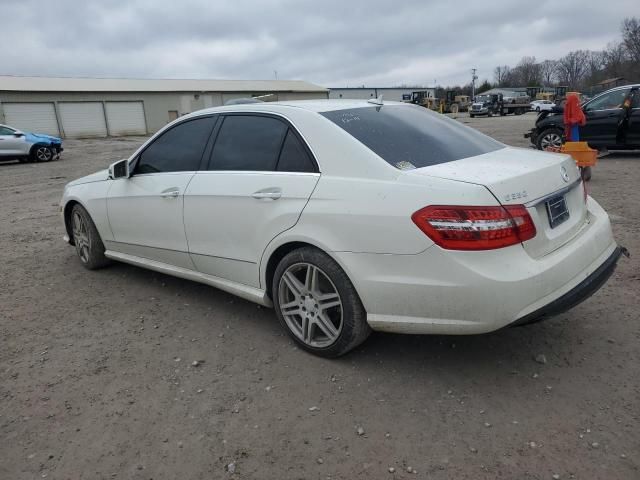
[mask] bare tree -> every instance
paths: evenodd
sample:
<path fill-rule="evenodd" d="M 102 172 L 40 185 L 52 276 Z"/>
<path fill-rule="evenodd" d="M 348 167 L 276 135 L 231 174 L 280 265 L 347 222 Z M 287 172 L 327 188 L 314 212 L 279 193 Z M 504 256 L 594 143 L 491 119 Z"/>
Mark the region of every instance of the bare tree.
<path fill-rule="evenodd" d="M 625 75 L 625 66 L 627 55 L 626 49 L 623 43 L 609 43 L 604 53 L 604 68 L 607 77 L 620 77 Z"/>
<path fill-rule="evenodd" d="M 494 79 L 497 86 L 506 86 L 506 81 L 509 76 L 510 72 L 510 67 L 506 65 L 502 65 L 504 66 L 499 66 L 495 67 L 494 72 Z"/>
<path fill-rule="evenodd" d="M 631 61 L 636 62 L 640 62 L 640 19 L 633 17 L 624 19 L 622 26 L 622 31 L 623 43 Z"/>
<path fill-rule="evenodd" d="M 519 83 L 524 86 L 535 86 L 540 84 L 540 66 L 536 62 L 536 58 L 533 56 L 523 56 L 516 68 L 518 72 L 519 79 Z"/>
<path fill-rule="evenodd" d="M 557 61 L 558 65 L 557 72 L 560 82 L 565 84 L 573 89 L 577 89 L 580 85 L 589 69 L 589 62 L 590 52 L 585 50 L 577 50 L 569 53 Z"/>
<path fill-rule="evenodd" d="M 557 62 L 553 60 L 545 60 L 539 64 L 540 74 L 542 82 L 546 87 L 552 84 L 556 77 L 557 67 Z"/>

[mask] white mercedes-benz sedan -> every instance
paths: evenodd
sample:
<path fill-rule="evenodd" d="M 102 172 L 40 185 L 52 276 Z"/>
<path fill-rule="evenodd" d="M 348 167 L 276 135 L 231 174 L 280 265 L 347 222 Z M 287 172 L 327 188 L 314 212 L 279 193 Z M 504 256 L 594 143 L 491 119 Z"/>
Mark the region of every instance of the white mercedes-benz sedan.
<path fill-rule="evenodd" d="M 177 119 L 157 133 L 127 159 L 113 163 L 110 168 L 67 184 L 61 203 L 68 242 L 74 245 L 82 264 L 89 269 L 103 267 L 112 259 L 213 286 L 262 305 L 273 306 L 282 325 L 302 348 L 326 357 L 340 356 L 364 341 L 372 330 L 422 334 L 477 334 L 540 320 L 567 310 L 592 294 L 610 277 L 623 250 L 615 244 L 607 214 L 586 192 L 575 163 L 569 156 L 508 147 L 451 119 L 417 106 L 388 101 L 318 101 L 240 104 L 202 110 Z"/>

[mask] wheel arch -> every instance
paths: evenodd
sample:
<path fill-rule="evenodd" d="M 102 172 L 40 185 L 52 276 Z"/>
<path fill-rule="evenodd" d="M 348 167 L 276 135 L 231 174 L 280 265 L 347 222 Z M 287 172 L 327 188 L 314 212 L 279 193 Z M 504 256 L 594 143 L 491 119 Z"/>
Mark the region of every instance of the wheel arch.
<path fill-rule="evenodd" d="M 311 247 L 319 250 L 327 255 L 338 264 L 345 273 L 351 282 L 359 296 L 361 298 L 358 285 L 350 271 L 330 250 L 318 242 L 308 238 L 302 237 L 297 237 L 284 240 L 275 244 L 276 239 L 267 247 L 261 261 L 260 274 L 261 283 L 268 298 L 272 300 L 272 282 L 275 271 L 280 261 L 289 253 L 294 250 L 305 247 Z"/>
<path fill-rule="evenodd" d="M 81 205 L 86 211 L 86 208 L 81 202 L 76 199 L 71 199 L 67 201 L 63 208 L 63 215 L 66 232 L 69 239 L 69 244 L 75 245 L 73 237 L 73 231 L 71 223 L 71 214 L 73 209 L 75 205 Z"/>
<path fill-rule="evenodd" d="M 40 147 L 46 147 L 51 148 L 51 146 L 49 143 L 43 142 L 38 142 L 31 145 L 31 146 L 29 150 L 29 156 L 31 157 L 33 156 L 36 149 Z"/>

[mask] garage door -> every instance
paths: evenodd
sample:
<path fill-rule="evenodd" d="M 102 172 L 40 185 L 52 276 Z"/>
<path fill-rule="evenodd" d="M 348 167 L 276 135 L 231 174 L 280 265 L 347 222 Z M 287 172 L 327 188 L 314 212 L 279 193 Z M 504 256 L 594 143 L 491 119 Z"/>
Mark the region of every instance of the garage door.
<path fill-rule="evenodd" d="M 113 136 L 134 135 L 146 135 L 147 133 L 143 104 L 141 101 L 133 101 L 129 102 L 105 102 L 109 134 Z"/>
<path fill-rule="evenodd" d="M 67 137 L 103 137 L 107 136 L 107 129 L 106 125 L 103 106 L 101 102 L 66 102 L 58 104 L 59 112 L 64 132 Z"/>
<path fill-rule="evenodd" d="M 53 103 L 3 103 L 2 106 L 4 111 L 5 123 L 16 128 L 27 132 L 48 134 L 50 135 L 59 136 L 59 130 Z"/>

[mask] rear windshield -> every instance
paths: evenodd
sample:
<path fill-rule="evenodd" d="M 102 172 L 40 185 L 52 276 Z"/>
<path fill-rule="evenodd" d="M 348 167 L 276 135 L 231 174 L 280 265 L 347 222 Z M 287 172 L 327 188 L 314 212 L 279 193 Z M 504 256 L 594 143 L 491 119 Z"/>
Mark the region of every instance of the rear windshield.
<path fill-rule="evenodd" d="M 504 148 L 502 144 L 445 116 L 430 111 L 423 107 L 407 105 L 388 105 L 330 111 L 320 113 L 347 132 L 390 164 L 400 169 L 408 169 L 426 167 L 486 153 Z"/>

